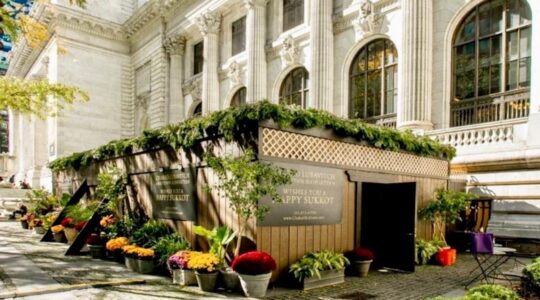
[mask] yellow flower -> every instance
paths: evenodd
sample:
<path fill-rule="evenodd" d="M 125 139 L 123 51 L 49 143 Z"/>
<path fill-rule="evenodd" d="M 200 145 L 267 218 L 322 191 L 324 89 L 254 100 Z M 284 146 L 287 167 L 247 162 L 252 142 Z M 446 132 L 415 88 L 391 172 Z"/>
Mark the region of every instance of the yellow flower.
<path fill-rule="evenodd" d="M 60 225 L 55 225 L 57 226 L 52 226 L 51 229 L 52 232 L 55 233 L 59 233 L 63 231 L 64 230 L 64 226 Z"/>
<path fill-rule="evenodd" d="M 155 254 L 153 249 L 147 248 L 143 248 L 136 245 L 127 245 L 122 247 L 122 250 L 126 256 L 143 259 L 148 259 L 153 258 Z"/>
<path fill-rule="evenodd" d="M 191 269 L 201 271 L 212 272 L 214 271 L 216 266 L 219 262 L 219 260 L 214 254 L 208 253 L 200 253 L 193 255 L 193 252 L 189 257 L 188 264 L 188 268 Z"/>
<path fill-rule="evenodd" d="M 113 215 L 109 215 L 104 217 L 100 220 L 100 223 L 101 227 L 107 227 L 113 224 L 114 224 L 115 220 Z"/>
<path fill-rule="evenodd" d="M 109 240 L 106 244 L 106 249 L 111 252 L 121 250 L 122 248 L 123 247 L 129 244 L 129 242 L 128 238 L 124 237 L 120 237 L 113 239 Z"/>

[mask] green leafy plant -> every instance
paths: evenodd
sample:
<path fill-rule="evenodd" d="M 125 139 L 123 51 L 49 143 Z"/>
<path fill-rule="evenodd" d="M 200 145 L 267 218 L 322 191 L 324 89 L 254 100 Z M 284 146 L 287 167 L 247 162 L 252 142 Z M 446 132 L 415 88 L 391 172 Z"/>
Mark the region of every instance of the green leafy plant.
<path fill-rule="evenodd" d="M 218 227 L 213 229 L 214 230 L 209 230 L 201 226 L 193 226 L 193 232 L 198 235 L 205 237 L 207 239 L 210 246 L 210 252 L 216 255 L 220 259 L 220 263 L 228 265 L 231 261 L 230 257 L 228 257 L 227 250 L 229 244 L 233 241 L 237 234 L 237 232 L 233 232 L 229 227 L 225 226 Z"/>
<path fill-rule="evenodd" d="M 256 145 L 257 127 L 260 121 L 272 120 L 281 128 L 295 127 L 299 129 L 320 128 L 331 129 L 340 137 L 350 137 L 378 148 L 394 151 L 404 151 L 423 156 L 429 156 L 451 160 L 455 155 L 455 148 L 442 144 L 426 136 L 416 136 L 412 132 L 386 128 L 369 124 L 357 119 L 346 119 L 337 117 L 325 111 L 313 109 L 304 109 L 274 104 L 267 101 L 260 101 L 253 104 L 229 108 L 225 110 L 217 111 L 202 117 L 189 119 L 181 123 L 153 130 L 147 130 L 139 137 L 113 141 L 95 149 L 73 154 L 69 156 L 57 159 L 49 164 L 50 168 L 56 172 L 69 168 L 78 169 L 88 166 L 93 162 L 133 153 L 137 151 L 144 151 L 167 148 L 188 150 L 193 148 L 198 141 L 206 137 L 215 137 L 219 135 L 227 142 L 236 141 L 248 146 Z"/>
<path fill-rule="evenodd" d="M 106 232 L 108 240 L 119 237 L 125 237 L 132 236 L 135 231 L 142 226 L 142 220 L 136 219 L 126 215 L 120 218 L 116 222 L 109 226 L 104 229 Z"/>
<path fill-rule="evenodd" d="M 183 236 L 182 236 L 176 232 L 159 238 L 153 247 L 156 256 L 158 260 L 158 264 L 162 265 L 166 265 L 167 261 L 169 257 L 177 252 L 182 250 L 186 250 L 190 249 L 190 244 L 185 240 Z"/>
<path fill-rule="evenodd" d="M 522 271 L 522 273 L 527 280 L 532 284 L 539 288 L 540 288 L 540 257 L 534 259 L 532 263 L 526 266 L 525 267 Z"/>
<path fill-rule="evenodd" d="M 521 299 L 517 293 L 511 289 L 503 286 L 499 285 L 484 284 L 470 289 L 467 292 L 463 300 L 491 300 L 495 299 L 500 300 L 519 300 Z"/>
<path fill-rule="evenodd" d="M 258 203 L 263 196 L 269 196 L 275 202 L 281 203 L 282 199 L 277 190 L 278 186 L 290 183 L 295 171 L 286 169 L 259 161 L 254 161 L 254 150 L 248 149 L 243 156 L 237 158 L 229 157 L 218 157 L 208 154 L 205 155 L 205 159 L 209 167 L 212 168 L 221 181 L 214 187 L 222 191 L 229 200 L 230 206 L 237 215 L 238 230 L 238 240 L 235 251 L 235 256 L 239 255 L 242 238 L 246 229 L 248 221 L 252 218 L 263 219 L 269 211 L 269 207 Z"/>
<path fill-rule="evenodd" d="M 317 252 L 305 254 L 297 263 L 293 264 L 289 267 L 289 272 L 293 274 L 295 278 L 302 282 L 304 279 L 316 276 L 319 278 L 321 277 L 320 272 L 328 270 L 342 270 L 351 262 L 341 253 L 329 251 L 320 251 L 322 252 Z"/>
<path fill-rule="evenodd" d="M 428 241 L 421 239 L 415 239 L 415 263 L 422 265 L 427 264 L 431 257 L 435 254 L 444 246 L 443 242 L 436 240 Z"/>
<path fill-rule="evenodd" d="M 157 243 L 159 239 L 170 234 L 171 232 L 170 228 L 165 224 L 156 220 L 150 220 L 145 223 L 138 229 L 134 231 L 130 239 L 135 244 L 145 248 L 151 248 Z"/>
<path fill-rule="evenodd" d="M 433 228 L 433 239 L 442 241 L 446 246 L 445 231 L 445 224 L 452 224 L 461 219 L 460 214 L 467 206 L 468 201 L 478 198 L 478 196 L 474 194 L 454 191 L 449 191 L 442 189 L 437 189 L 435 193 L 436 197 L 428 203 L 428 205 L 421 209 L 418 214 L 420 218 L 431 221 Z"/>
<path fill-rule="evenodd" d="M 29 212 L 35 215 L 45 215 L 50 212 L 60 207 L 60 202 L 54 195 L 50 194 L 47 190 L 43 189 L 35 189 L 30 191 L 26 193 L 28 203 L 30 203 Z"/>
<path fill-rule="evenodd" d="M 99 206 L 99 202 L 95 201 L 91 201 L 87 203 L 80 203 L 70 206 L 66 207 L 66 216 L 72 219 L 74 224 L 81 222 L 87 221 L 95 213 Z"/>
<path fill-rule="evenodd" d="M 96 188 L 96 198 L 101 199 L 107 198 L 109 201 L 107 204 L 107 209 L 117 217 L 122 215 L 123 204 L 126 197 L 125 190 L 127 183 L 127 175 L 121 173 L 119 169 L 115 167 L 107 169 L 108 170 L 97 175 L 99 183 Z"/>

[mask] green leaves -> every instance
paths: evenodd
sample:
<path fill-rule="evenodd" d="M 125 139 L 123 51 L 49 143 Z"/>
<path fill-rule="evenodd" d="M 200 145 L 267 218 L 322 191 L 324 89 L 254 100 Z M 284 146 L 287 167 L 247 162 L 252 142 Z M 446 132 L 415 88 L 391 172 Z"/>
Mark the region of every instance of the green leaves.
<path fill-rule="evenodd" d="M 324 251 L 305 254 L 298 263 L 292 264 L 289 268 L 289 272 L 294 274 L 292 275 L 301 282 L 305 279 L 316 276 L 320 278 L 320 272 L 328 270 L 342 270 L 351 262 L 341 253 L 326 250 Z"/>
<path fill-rule="evenodd" d="M 9 108 L 15 110 L 23 114 L 32 114 L 37 116 L 42 119 L 48 116 L 53 116 L 58 114 L 58 112 L 78 101 L 85 102 L 90 99 L 87 93 L 78 88 L 56 83 L 50 83 L 46 80 L 33 81 L 33 80 L 28 81 L 13 77 L 0 77 L 0 111 Z"/>
<path fill-rule="evenodd" d="M 302 109 L 298 107 L 277 105 L 266 101 L 261 101 L 256 103 L 217 111 L 203 117 L 189 119 L 179 124 L 171 125 L 158 129 L 145 131 L 142 136 L 135 138 L 113 141 L 96 149 L 81 153 L 76 153 L 68 157 L 59 158 L 48 165 L 54 171 L 59 171 L 70 167 L 76 169 L 87 166 L 94 161 L 108 159 L 122 155 L 127 155 L 139 150 L 146 150 L 168 148 L 189 150 L 194 148 L 201 139 L 206 138 L 222 137 L 226 142 L 237 142 L 244 147 L 255 147 L 257 142 L 257 128 L 260 121 L 271 120 L 281 128 L 295 127 L 301 129 L 317 128 L 331 129 L 340 137 L 351 137 L 375 147 L 392 151 L 406 151 L 419 155 L 439 158 L 452 159 L 455 155 L 455 150 L 452 146 L 443 145 L 427 137 L 418 137 L 409 131 L 399 131 L 395 129 L 385 128 L 365 123 L 357 119 L 345 119 L 337 117 L 325 111 L 313 109 Z"/>
<path fill-rule="evenodd" d="M 222 264 L 226 263 L 225 259 L 227 255 L 227 250 L 228 246 L 234 239 L 237 236 L 238 232 L 233 232 L 228 226 L 223 226 L 215 228 L 211 231 L 201 226 L 193 226 L 193 232 L 198 235 L 205 237 L 208 241 L 210 246 L 210 253 L 215 254 L 220 260 Z"/>

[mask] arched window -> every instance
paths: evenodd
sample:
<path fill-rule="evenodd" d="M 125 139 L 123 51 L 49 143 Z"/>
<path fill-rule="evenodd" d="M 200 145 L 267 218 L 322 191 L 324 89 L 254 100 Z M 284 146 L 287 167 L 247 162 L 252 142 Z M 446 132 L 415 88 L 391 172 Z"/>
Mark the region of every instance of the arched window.
<path fill-rule="evenodd" d="M 232 98 L 230 106 L 234 107 L 242 105 L 246 103 L 246 94 L 247 90 L 246 87 L 243 87 L 238 90 L 235 93 Z"/>
<path fill-rule="evenodd" d="M 398 58 L 397 51 L 394 45 L 390 40 L 384 39 L 377 39 L 364 46 L 357 54 L 353 60 L 349 73 L 349 118 L 360 118 L 368 121 L 375 122 L 390 126 L 390 121 L 387 125 L 383 119 L 394 119 L 397 108 L 397 64 Z"/>
<path fill-rule="evenodd" d="M 453 44 L 453 98 L 451 102 L 451 111 L 450 126 L 459 126 L 528 116 L 529 104 L 528 91 L 530 86 L 531 32 L 531 12 L 527 3 L 522 0 L 491 0 L 483 3 L 474 8 L 462 21 L 455 34 Z"/>
<path fill-rule="evenodd" d="M 305 108 L 307 104 L 308 94 L 309 74 L 305 68 L 301 67 L 294 69 L 287 75 L 283 81 L 280 89 L 279 100 L 280 104 L 287 104 L 285 105 L 293 104 L 298 105 Z"/>
<path fill-rule="evenodd" d="M 193 111 L 192 117 L 198 117 L 202 115 L 202 102 L 198 103 L 195 107 Z"/>

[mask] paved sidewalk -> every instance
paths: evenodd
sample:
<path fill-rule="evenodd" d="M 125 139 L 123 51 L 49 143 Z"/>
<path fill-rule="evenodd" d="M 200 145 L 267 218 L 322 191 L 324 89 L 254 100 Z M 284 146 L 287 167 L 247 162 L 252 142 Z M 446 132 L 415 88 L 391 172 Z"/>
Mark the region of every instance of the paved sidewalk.
<path fill-rule="evenodd" d="M 80 299 L 226 299 L 247 299 L 239 294 L 217 294 L 200 292 L 196 287 L 181 288 L 177 285 L 172 285 L 169 277 L 142 275 L 129 271 L 121 264 L 109 261 L 91 259 L 87 256 L 64 256 L 67 245 L 56 243 L 39 243 L 40 237 L 27 230 L 23 230 L 17 222 L 0 221 L 0 294 L 12 292 L 39 292 L 45 289 L 61 289 L 60 291 L 25 297 L 22 299 Z M 463 284 L 468 281 L 470 272 L 476 264 L 470 255 L 460 255 L 457 264 L 451 267 L 419 266 L 414 274 L 384 273 L 373 271 L 365 278 L 347 277 L 345 284 L 305 292 L 296 290 L 277 288 L 270 288 L 267 299 L 366 299 L 370 298 L 383 299 L 423 299 L 427 297 L 449 294 L 456 295 L 464 293 Z M 146 280 L 145 284 L 122 284 L 96 288 L 92 287 L 81 289 L 80 285 L 111 281 L 141 280 Z M 508 270 L 515 266 L 509 263 L 505 266 Z"/>

